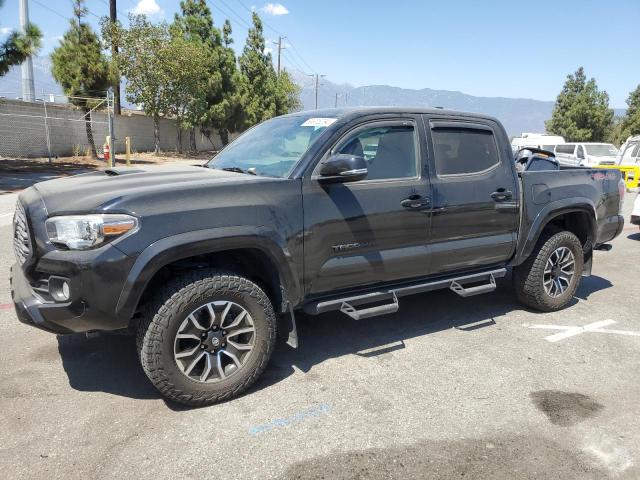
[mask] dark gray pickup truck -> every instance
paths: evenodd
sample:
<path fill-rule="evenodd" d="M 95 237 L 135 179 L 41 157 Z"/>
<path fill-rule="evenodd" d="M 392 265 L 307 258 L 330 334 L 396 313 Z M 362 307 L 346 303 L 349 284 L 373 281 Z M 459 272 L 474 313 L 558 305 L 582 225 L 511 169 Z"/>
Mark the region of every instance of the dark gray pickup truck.
<path fill-rule="evenodd" d="M 190 405 L 203 405 L 230 398 L 250 386 L 268 364 L 279 328 L 291 344 L 297 344 L 295 316 L 300 310 L 312 315 L 335 310 L 354 320 L 397 312 L 403 296 L 447 287 L 462 297 L 494 291 L 496 279 L 512 268 L 516 294 L 525 305 L 545 312 L 562 308 L 573 297 L 582 275 L 590 275 L 593 249 L 602 248 L 622 231 L 621 203 L 624 187 L 618 171 L 558 167 L 551 153 L 527 151 L 514 162 L 508 136 L 498 120 L 485 116 L 435 109 L 368 108 L 297 113 L 269 120 L 246 132 L 203 167 L 116 168 L 38 184 L 20 194 L 14 221 L 15 262 L 11 280 L 13 301 L 20 321 L 54 333 L 126 330 L 136 333 L 142 367 L 152 382 L 167 398 Z"/>

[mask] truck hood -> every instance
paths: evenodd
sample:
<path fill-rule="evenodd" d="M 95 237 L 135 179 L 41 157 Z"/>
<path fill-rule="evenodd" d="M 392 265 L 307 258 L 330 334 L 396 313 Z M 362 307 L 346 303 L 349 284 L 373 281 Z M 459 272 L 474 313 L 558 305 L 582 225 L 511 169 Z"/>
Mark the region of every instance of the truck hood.
<path fill-rule="evenodd" d="M 240 185 L 270 180 L 274 179 L 201 167 L 177 166 L 123 167 L 88 173 L 38 183 L 34 187 L 41 195 L 49 216 L 53 215 L 116 210 L 145 202 L 154 202 L 172 192 L 178 192 L 177 198 L 189 192 L 195 193 L 204 189 L 208 191 L 217 185 Z"/>

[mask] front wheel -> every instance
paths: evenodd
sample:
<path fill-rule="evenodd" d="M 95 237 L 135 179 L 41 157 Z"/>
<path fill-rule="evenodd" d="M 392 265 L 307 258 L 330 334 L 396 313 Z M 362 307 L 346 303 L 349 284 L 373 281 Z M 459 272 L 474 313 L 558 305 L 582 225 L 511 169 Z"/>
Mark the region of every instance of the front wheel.
<path fill-rule="evenodd" d="M 171 282 L 150 306 L 146 319 L 139 327 L 137 341 L 142 367 L 154 386 L 168 399 L 191 406 L 208 405 L 237 396 L 254 382 L 266 367 L 274 347 L 276 336 L 276 318 L 270 300 L 261 288 L 246 278 L 225 272 L 200 271 Z"/>
<path fill-rule="evenodd" d="M 563 231 L 550 236 L 545 234 L 539 241 L 530 257 L 521 265 L 514 268 L 513 273 L 514 285 L 518 299 L 526 305 L 535 309 L 546 312 L 559 310 L 566 306 L 573 297 L 579 284 L 583 269 L 584 258 L 581 244 L 579 240 L 572 232 Z"/>

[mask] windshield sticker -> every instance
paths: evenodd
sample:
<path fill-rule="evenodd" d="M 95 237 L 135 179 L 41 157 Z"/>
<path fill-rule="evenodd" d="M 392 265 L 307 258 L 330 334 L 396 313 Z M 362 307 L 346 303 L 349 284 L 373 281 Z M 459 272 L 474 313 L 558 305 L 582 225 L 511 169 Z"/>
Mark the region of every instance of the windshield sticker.
<path fill-rule="evenodd" d="M 338 119 L 335 118 L 310 118 L 304 122 L 301 126 L 304 127 L 328 127 Z"/>

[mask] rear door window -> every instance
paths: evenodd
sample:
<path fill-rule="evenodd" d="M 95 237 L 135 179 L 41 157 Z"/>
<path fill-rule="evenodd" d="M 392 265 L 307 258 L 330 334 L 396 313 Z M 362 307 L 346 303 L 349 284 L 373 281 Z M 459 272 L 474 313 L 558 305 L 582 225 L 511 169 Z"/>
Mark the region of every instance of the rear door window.
<path fill-rule="evenodd" d="M 490 169 L 500 163 L 496 143 L 492 130 L 482 129 L 448 127 L 432 129 L 432 138 L 434 150 L 436 172 L 438 176 L 480 173 Z"/>

